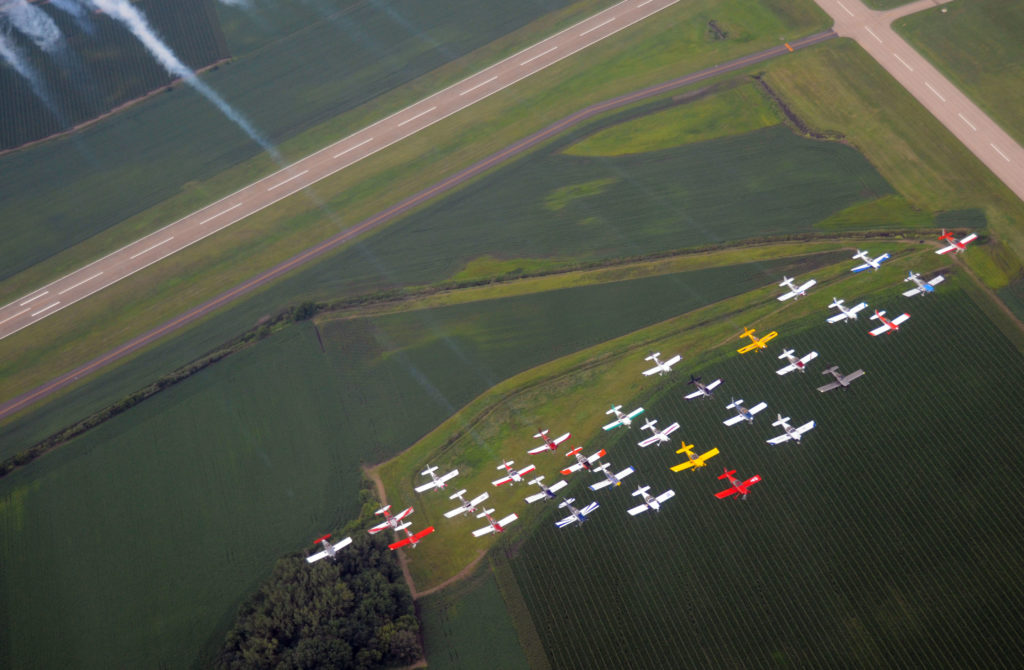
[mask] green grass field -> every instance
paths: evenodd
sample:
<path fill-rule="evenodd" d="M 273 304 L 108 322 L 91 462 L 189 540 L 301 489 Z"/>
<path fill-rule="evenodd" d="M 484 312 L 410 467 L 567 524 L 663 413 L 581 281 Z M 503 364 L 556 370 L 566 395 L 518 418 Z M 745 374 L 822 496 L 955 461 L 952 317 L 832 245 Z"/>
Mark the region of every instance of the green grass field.
<path fill-rule="evenodd" d="M 1019 39 L 1024 30 L 1024 6 L 1011 0 L 976 0 L 972 2 L 958 2 L 910 15 L 895 22 L 893 27 L 938 68 L 1019 143 L 1024 142 L 1024 40 Z"/>

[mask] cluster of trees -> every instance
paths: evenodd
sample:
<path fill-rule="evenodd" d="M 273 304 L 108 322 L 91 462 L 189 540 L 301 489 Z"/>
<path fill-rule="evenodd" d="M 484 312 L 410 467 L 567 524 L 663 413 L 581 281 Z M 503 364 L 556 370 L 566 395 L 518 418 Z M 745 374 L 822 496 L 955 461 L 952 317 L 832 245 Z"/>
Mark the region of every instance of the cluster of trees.
<path fill-rule="evenodd" d="M 368 535 L 364 530 L 368 525 L 362 517 L 333 539 L 351 534 L 354 542 L 340 551 L 334 563 L 328 558 L 310 566 L 300 553 L 279 560 L 268 582 L 240 608 L 238 619 L 226 638 L 216 665 L 225 669 L 373 668 L 406 666 L 422 658 L 418 621 L 415 616 L 412 598 L 396 559 L 387 547 L 386 537 Z"/>

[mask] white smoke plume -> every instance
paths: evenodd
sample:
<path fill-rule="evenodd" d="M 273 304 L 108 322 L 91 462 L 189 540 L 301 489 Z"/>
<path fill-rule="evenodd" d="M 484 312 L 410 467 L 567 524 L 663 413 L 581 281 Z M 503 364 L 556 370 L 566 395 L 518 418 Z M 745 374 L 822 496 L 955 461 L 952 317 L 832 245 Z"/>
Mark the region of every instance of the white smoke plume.
<path fill-rule="evenodd" d="M 30 4 L 25 0 L 0 0 L 0 21 L 8 24 L 28 38 L 39 48 L 51 54 L 61 51 L 64 47 L 62 34 L 56 24 L 45 11 L 34 5 Z"/>
<path fill-rule="evenodd" d="M 66 125 L 65 119 L 56 106 L 53 101 L 40 77 L 24 57 L 11 37 L 8 26 L 0 25 L 0 57 L 10 65 L 29 85 L 33 92 L 43 103 L 51 113 L 60 121 L 62 125 Z"/>

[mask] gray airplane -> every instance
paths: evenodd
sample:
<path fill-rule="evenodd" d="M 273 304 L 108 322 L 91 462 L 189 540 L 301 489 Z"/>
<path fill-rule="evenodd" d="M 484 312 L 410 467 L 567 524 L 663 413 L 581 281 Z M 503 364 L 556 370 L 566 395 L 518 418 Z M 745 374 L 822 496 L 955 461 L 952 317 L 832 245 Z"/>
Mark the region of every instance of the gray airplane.
<path fill-rule="evenodd" d="M 863 370 L 859 369 L 847 375 L 843 375 L 839 370 L 838 366 L 834 366 L 825 370 L 822 374 L 830 374 L 836 379 L 822 386 L 818 387 L 818 391 L 824 393 L 840 387 L 847 388 L 851 382 L 865 374 Z"/>

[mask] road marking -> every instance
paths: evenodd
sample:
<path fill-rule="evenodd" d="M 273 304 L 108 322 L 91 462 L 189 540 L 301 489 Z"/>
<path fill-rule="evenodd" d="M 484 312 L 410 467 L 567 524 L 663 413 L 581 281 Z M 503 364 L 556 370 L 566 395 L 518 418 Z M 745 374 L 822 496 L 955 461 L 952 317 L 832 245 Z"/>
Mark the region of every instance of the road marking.
<path fill-rule="evenodd" d="M 355 145 L 344 150 L 339 153 L 334 155 L 333 158 L 338 158 L 366 144 L 374 139 L 372 136 Z"/>
<path fill-rule="evenodd" d="M 995 144 L 991 143 L 990 142 L 990 145 L 1006 162 L 1010 162 L 1010 158 L 1005 155 Z"/>
<path fill-rule="evenodd" d="M 909 71 L 913 72 L 913 68 L 908 64 L 897 54 L 893 53 L 893 54 L 897 60 L 906 67 Z"/>
<path fill-rule="evenodd" d="M 27 307 L 26 309 L 20 311 L 0 321 L 0 325 L 25 313 L 29 311 Z"/>
<path fill-rule="evenodd" d="M 837 4 L 844 9 L 849 16 L 853 17 L 854 15 L 841 1 L 837 0 Z"/>
<path fill-rule="evenodd" d="M 171 236 L 155 244 L 142 251 L 139 252 L 134 255 L 130 256 L 130 261 L 168 242 L 175 237 Z"/>
<path fill-rule="evenodd" d="M 524 66 L 535 60 L 556 50 L 559 47 L 554 46 L 541 53 L 534 56 L 520 63 L 520 66 Z"/>
<path fill-rule="evenodd" d="M 437 106 L 433 106 L 429 108 L 404 121 L 397 123 L 398 127 L 403 126 L 437 109 Z"/>
<path fill-rule="evenodd" d="M 98 277 L 104 273 L 100 271 L 81 281 L 73 285 L 58 292 L 58 295 L 62 295 L 67 292 L 72 290 Z"/>
<path fill-rule="evenodd" d="M 584 36 L 614 21 L 616 17 L 611 17 L 603 22 L 580 33 L 579 34 L 580 37 Z"/>
<path fill-rule="evenodd" d="M 461 96 L 465 95 L 483 86 L 496 80 L 499 76 L 495 75 L 484 81 L 479 83 L 459 93 L 460 97 Z"/>
<path fill-rule="evenodd" d="M 946 100 L 929 82 L 925 81 L 926 86 L 938 97 L 941 101 L 946 102 Z"/>
<path fill-rule="evenodd" d="M 213 215 L 206 219 L 198 223 L 198 225 L 203 225 L 216 218 L 236 208 L 241 206 L 242 203 L 236 203 L 236 204 L 218 213 Z"/>
<path fill-rule="evenodd" d="M 27 299 L 19 304 L 20 307 L 23 307 L 49 293 L 49 290 L 45 290 L 40 293 L 32 297 Z"/>
<path fill-rule="evenodd" d="M 879 43 L 883 42 L 879 36 L 873 32 L 869 26 L 865 26 L 865 28 L 869 34 L 875 38 Z"/>
<path fill-rule="evenodd" d="M 653 0 L 643 0 L 645 1 L 640 3 L 636 6 L 638 7 L 642 7 L 650 3 L 651 2 L 653 2 Z"/>
<path fill-rule="evenodd" d="M 310 171 L 306 169 L 272 186 L 267 188 L 267 191 L 271 191 L 304 175 Z"/>
<path fill-rule="evenodd" d="M 49 305 L 31 314 L 30 313 L 30 317 L 35 317 L 40 314 L 60 304 L 60 301 L 55 301 Z"/>
<path fill-rule="evenodd" d="M 958 115 L 961 119 L 965 123 L 974 131 L 977 131 L 977 129 L 962 113 L 958 113 Z"/>

